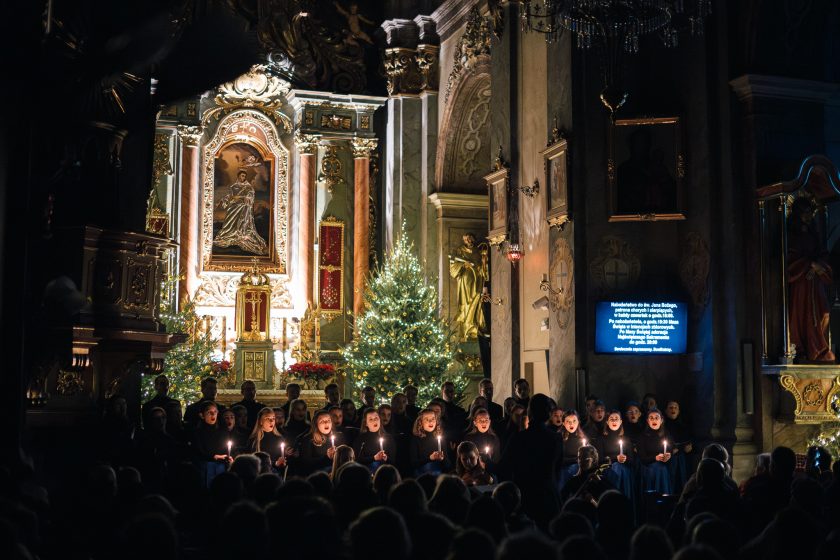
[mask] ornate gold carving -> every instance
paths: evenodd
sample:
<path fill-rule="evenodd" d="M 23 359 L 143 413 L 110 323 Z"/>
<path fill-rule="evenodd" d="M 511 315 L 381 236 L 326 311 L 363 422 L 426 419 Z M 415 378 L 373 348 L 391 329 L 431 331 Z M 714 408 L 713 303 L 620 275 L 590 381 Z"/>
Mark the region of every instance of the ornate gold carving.
<path fill-rule="evenodd" d="M 503 169 L 507 169 L 510 165 L 503 159 L 503 150 L 501 144 L 498 149 L 497 155 L 494 160 L 493 167 L 493 171 L 499 171 Z"/>
<path fill-rule="evenodd" d="M 770 374 L 778 371 L 780 385 L 793 396 L 795 401 L 794 422 L 798 424 L 815 424 L 836 421 L 836 417 L 832 408 L 832 403 L 840 390 L 840 377 L 836 373 L 836 366 L 832 365 L 828 366 L 804 365 L 800 366 L 782 366 L 777 370 L 769 370 Z M 765 367 L 765 373 L 769 372 Z"/>
<path fill-rule="evenodd" d="M 547 218 L 547 222 L 550 228 L 558 228 L 558 230 L 562 232 L 567 224 L 571 221 L 568 214 L 562 214 Z"/>
<path fill-rule="evenodd" d="M 608 157 L 607 166 L 607 171 L 608 181 L 612 182 L 615 181 L 616 173 L 616 168 L 614 159 Z"/>
<path fill-rule="evenodd" d="M 297 131 L 294 138 L 295 144 L 300 154 L 316 154 L 320 137 L 319 135 L 312 135 L 304 134 L 299 131 Z"/>
<path fill-rule="evenodd" d="M 173 170 L 171 160 L 169 145 L 169 137 L 165 134 L 155 134 L 153 149 L 152 187 L 156 186 L 164 175 L 173 175 Z"/>
<path fill-rule="evenodd" d="M 352 119 L 350 116 L 335 114 L 321 114 L 320 126 L 321 128 L 338 130 L 351 130 L 352 126 Z"/>
<path fill-rule="evenodd" d="M 81 372 L 73 369 L 67 370 L 59 369 L 57 379 L 56 390 L 59 395 L 71 397 L 78 395 L 84 391 L 84 380 Z"/>
<path fill-rule="evenodd" d="M 360 116 L 360 123 L 359 128 L 367 130 L 371 129 L 370 128 L 370 115 L 366 114 Z"/>
<path fill-rule="evenodd" d="M 825 402 L 825 395 L 821 386 L 815 383 L 810 383 L 803 388 L 802 395 L 802 399 L 805 404 L 813 407 L 821 405 Z"/>
<path fill-rule="evenodd" d="M 615 236 L 606 236 L 601 239 L 598 250 L 598 256 L 590 263 L 590 273 L 596 285 L 602 293 L 608 293 L 620 291 L 635 284 L 640 274 L 640 261 L 632 247 L 624 240 Z"/>
<path fill-rule="evenodd" d="M 478 58 L 490 55 L 493 23 L 492 18 L 481 16 L 478 5 L 475 5 L 470 11 L 467 17 L 467 22 L 465 32 L 457 44 L 454 55 L 454 63 L 448 79 L 447 90 L 445 96 L 445 102 L 449 100 L 450 93 L 464 71 L 472 66 Z"/>
<path fill-rule="evenodd" d="M 683 154 L 678 154 L 677 159 L 677 174 L 680 179 L 683 179 L 685 176 L 685 159 Z"/>
<path fill-rule="evenodd" d="M 417 46 L 416 61 L 422 77 L 421 89 L 424 91 L 437 91 L 439 86 L 439 54 L 440 46 L 421 44 Z"/>
<path fill-rule="evenodd" d="M 194 298 L 195 305 L 199 307 L 233 307 L 235 303 L 236 292 L 239 280 L 239 276 L 227 274 L 205 274 L 200 277 L 201 282 L 196 292 Z M 272 288 L 271 305 L 273 309 L 289 309 L 293 306 L 287 279 L 280 277 L 271 278 Z"/>
<path fill-rule="evenodd" d="M 304 123 L 306 126 L 310 126 L 314 125 L 314 114 L 315 114 L 313 110 L 307 110 L 305 111 L 304 112 Z"/>
<path fill-rule="evenodd" d="M 378 141 L 376 138 L 370 138 L 354 137 L 351 141 L 354 159 L 366 158 L 370 158 L 373 151 L 377 149 Z"/>
<path fill-rule="evenodd" d="M 281 125 L 286 133 L 292 133 L 292 122 L 281 110 L 290 87 L 289 83 L 271 74 L 266 65 L 254 65 L 248 72 L 232 81 L 221 85 L 215 98 L 216 107 L 206 111 L 202 118 L 202 123 L 206 124 L 212 118 L 218 119 L 223 115 L 240 108 L 251 108 L 260 110 L 271 116 L 277 125 Z"/>
<path fill-rule="evenodd" d="M 697 316 L 705 307 L 708 301 L 709 293 L 708 283 L 710 268 L 710 254 L 708 246 L 700 234 L 696 232 L 689 232 L 686 237 L 684 245 L 684 252 L 680 264 L 680 277 L 692 300 L 692 313 Z"/>
<path fill-rule="evenodd" d="M 410 94 L 419 93 L 422 88 L 423 82 L 415 51 L 408 48 L 390 48 L 385 50 L 385 59 L 384 63 L 387 79 L 387 88 L 389 95 Z"/>
<path fill-rule="evenodd" d="M 169 216 L 161 207 L 157 193 L 157 186 L 163 176 L 172 175 L 173 171 L 169 146 L 169 137 L 165 134 L 156 134 L 153 146 L 153 161 L 151 190 L 147 202 L 146 225 L 146 231 L 158 235 L 168 235 L 169 227 Z"/>
<path fill-rule="evenodd" d="M 369 261 L 372 267 L 376 265 L 376 229 L 378 209 L 377 206 L 377 184 L 380 171 L 379 166 L 379 155 L 377 151 L 372 151 L 370 161 L 369 184 Z"/>
<path fill-rule="evenodd" d="M 325 183 L 328 193 L 332 194 L 334 190 L 335 186 L 344 184 L 345 182 L 343 175 L 343 165 L 338 155 L 338 146 L 330 144 L 325 146 L 324 154 L 321 161 L 321 171 L 318 176 L 318 180 Z"/>
<path fill-rule="evenodd" d="M 191 147 L 198 146 L 203 135 L 203 126 L 182 125 L 178 125 L 177 130 L 178 136 L 185 145 Z"/>
<path fill-rule="evenodd" d="M 548 290 L 550 307 L 554 312 L 558 327 L 563 330 L 569 327 L 572 315 L 572 305 L 574 301 L 574 259 L 572 249 L 568 242 L 565 238 L 557 238 L 554 244 L 553 253 L 551 257 L 551 264 L 549 272 L 552 286 L 557 286 L 556 291 Z"/>
<path fill-rule="evenodd" d="M 270 265 L 262 265 L 261 271 L 268 273 L 282 274 L 286 273 L 287 257 L 288 202 L 288 151 L 281 142 L 274 124 L 261 112 L 251 109 L 241 109 L 222 118 L 214 136 L 203 150 L 203 166 L 204 172 L 203 189 L 202 240 L 202 271 L 242 271 L 248 268 L 248 264 L 220 264 L 211 262 L 213 238 L 214 186 L 214 167 L 216 154 L 226 142 L 234 139 L 241 140 L 246 139 L 260 146 L 274 156 L 273 183 L 275 191 L 273 212 L 274 216 L 274 249 L 276 253 L 276 260 Z"/>
<path fill-rule="evenodd" d="M 498 235 L 488 237 L 488 245 L 493 246 L 500 247 L 504 243 L 507 238 L 507 233 L 503 233 Z"/>

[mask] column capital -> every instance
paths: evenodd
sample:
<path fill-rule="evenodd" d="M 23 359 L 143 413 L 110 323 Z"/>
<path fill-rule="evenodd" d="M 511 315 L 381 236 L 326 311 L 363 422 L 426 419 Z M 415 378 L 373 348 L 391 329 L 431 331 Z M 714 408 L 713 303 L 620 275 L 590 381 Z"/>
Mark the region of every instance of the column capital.
<path fill-rule="evenodd" d="M 417 49 L 416 62 L 422 77 L 422 85 L 421 87 L 424 92 L 429 91 L 437 91 L 439 87 L 439 53 L 440 47 L 436 45 L 426 44 L 420 44 Z"/>
<path fill-rule="evenodd" d="M 186 146 L 193 147 L 197 147 L 203 135 L 204 130 L 202 125 L 177 125 L 177 133 L 180 139 Z"/>
<path fill-rule="evenodd" d="M 351 140 L 351 144 L 354 159 L 370 158 L 373 151 L 377 148 L 378 142 L 377 138 L 371 138 L 355 137 Z"/>
<path fill-rule="evenodd" d="M 295 132 L 294 140 L 295 144 L 300 154 L 316 154 L 320 138 L 320 135 L 312 134 L 304 134 L 299 131 Z"/>

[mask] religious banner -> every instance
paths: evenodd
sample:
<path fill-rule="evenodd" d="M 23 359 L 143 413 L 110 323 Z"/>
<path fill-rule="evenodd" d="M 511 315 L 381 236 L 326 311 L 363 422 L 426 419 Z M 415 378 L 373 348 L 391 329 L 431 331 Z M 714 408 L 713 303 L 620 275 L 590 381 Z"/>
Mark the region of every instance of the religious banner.
<path fill-rule="evenodd" d="M 344 293 L 343 289 L 344 273 L 344 223 L 331 216 L 323 219 L 319 226 L 319 244 L 320 250 L 319 269 L 318 299 L 321 311 L 326 314 L 342 314 L 344 303 Z"/>

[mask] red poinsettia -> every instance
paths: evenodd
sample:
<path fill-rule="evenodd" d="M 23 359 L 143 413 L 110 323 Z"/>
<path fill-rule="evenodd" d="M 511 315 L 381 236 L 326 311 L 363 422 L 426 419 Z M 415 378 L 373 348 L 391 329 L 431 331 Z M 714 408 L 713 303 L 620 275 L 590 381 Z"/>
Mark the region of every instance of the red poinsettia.
<path fill-rule="evenodd" d="M 231 367 L 231 362 L 227 360 L 221 360 L 212 362 L 211 366 L 214 376 L 222 376 L 226 374 L 230 371 Z"/>
<path fill-rule="evenodd" d="M 308 362 L 299 362 L 289 366 L 288 371 L 289 375 L 293 377 L 306 380 L 309 379 L 324 380 L 329 379 L 335 376 L 335 367 L 331 364 Z"/>

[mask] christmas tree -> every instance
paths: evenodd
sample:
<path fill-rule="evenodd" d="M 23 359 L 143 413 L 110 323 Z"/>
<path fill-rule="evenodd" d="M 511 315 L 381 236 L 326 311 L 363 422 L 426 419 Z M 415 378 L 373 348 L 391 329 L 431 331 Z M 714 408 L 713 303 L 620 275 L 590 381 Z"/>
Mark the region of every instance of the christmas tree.
<path fill-rule="evenodd" d="M 439 317 L 436 290 L 426 283 L 421 266 L 413 252 L 414 248 L 403 231 L 398 242 L 381 266 L 374 270 L 366 294 L 365 311 L 355 319 L 354 341 L 341 350 L 349 373 L 348 378 L 357 391 L 371 385 L 382 399 L 389 398 L 408 384 L 414 384 L 419 390 L 418 402 L 423 403 L 439 395 L 440 387 L 444 379 L 455 382 L 457 393 L 461 394 L 466 383 L 462 377 L 448 373 L 453 357 L 451 331 Z"/>
<path fill-rule="evenodd" d="M 809 446 L 824 447 L 836 460 L 840 455 L 840 399 L 838 395 L 834 395 L 831 404 L 831 409 L 837 418 L 837 421 L 825 423 L 821 426 L 822 429 L 819 435 L 815 438 L 809 441 Z"/>
<path fill-rule="evenodd" d="M 229 373 L 230 363 L 225 360 L 214 360 L 214 354 L 218 342 L 207 333 L 202 333 L 199 327 L 200 323 L 192 301 L 187 301 L 183 307 L 175 313 L 171 311 L 171 302 L 162 297 L 158 319 L 165 327 L 167 332 L 185 334 L 185 340 L 172 346 L 165 354 L 163 372 L 169 379 L 169 396 L 180 401 L 183 407 L 200 399 L 200 383 L 202 378 L 212 376 L 220 379 Z M 144 402 L 154 396 L 154 375 L 143 375 L 141 381 L 141 398 Z M 163 294 L 175 294 L 178 290 L 166 290 L 167 282 L 175 283 L 178 278 L 171 278 L 164 282 L 161 290 Z"/>

